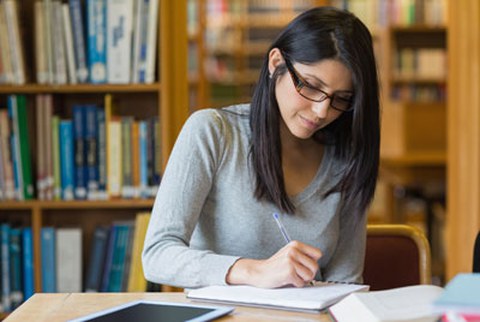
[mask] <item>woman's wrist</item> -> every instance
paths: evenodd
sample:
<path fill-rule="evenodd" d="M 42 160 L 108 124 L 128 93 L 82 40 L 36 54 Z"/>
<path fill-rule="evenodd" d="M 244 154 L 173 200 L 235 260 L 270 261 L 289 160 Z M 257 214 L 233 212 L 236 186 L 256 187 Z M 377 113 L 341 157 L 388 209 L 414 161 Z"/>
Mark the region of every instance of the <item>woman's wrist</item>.
<path fill-rule="evenodd" d="M 257 260 L 241 258 L 234 263 L 230 268 L 227 274 L 226 279 L 226 283 L 230 285 L 254 285 L 253 280 L 253 276 L 254 276 L 253 272 L 255 266 L 258 261 Z"/>

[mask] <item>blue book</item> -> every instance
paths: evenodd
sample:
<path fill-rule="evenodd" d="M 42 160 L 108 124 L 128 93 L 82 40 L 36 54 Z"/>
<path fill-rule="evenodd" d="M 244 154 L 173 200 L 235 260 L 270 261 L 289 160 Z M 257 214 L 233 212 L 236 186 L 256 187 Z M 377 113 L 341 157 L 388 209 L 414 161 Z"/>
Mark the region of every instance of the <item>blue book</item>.
<path fill-rule="evenodd" d="M 42 292 L 49 293 L 53 293 L 57 291 L 56 286 L 56 276 L 55 272 L 56 264 L 55 260 L 56 256 L 55 247 L 55 229 L 52 227 L 41 227 L 41 262 Z"/>
<path fill-rule="evenodd" d="M 116 240 L 117 230 L 116 230 L 114 225 L 112 225 L 109 229 L 109 233 L 105 261 L 102 274 L 101 291 L 104 292 L 108 291 L 109 287 L 110 272 L 111 270 L 113 260 L 114 252 L 114 248 Z"/>
<path fill-rule="evenodd" d="M 61 120 L 59 126 L 60 150 L 60 163 L 61 175 L 62 197 L 63 200 L 74 200 L 74 186 L 75 182 L 74 178 L 75 166 L 74 161 L 73 138 L 73 128 L 71 120 Z"/>
<path fill-rule="evenodd" d="M 86 116 L 85 110 L 84 106 L 78 105 L 73 105 L 73 130 L 75 170 L 75 177 L 74 194 L 76 199 L 82 200 L 86 199 L 87 195 L 87 188 L 86 177 L 87 173 L 86 150 L 85 130 Z"/>
<path fill-rule="evenodd" d="M 85 83 L 89 81 L 89 77 L 87 66 L 86 51 L 84 29 L 84 24 L 82 7 L 81 0 L 69 0 L 73 38 L 75 57 L 76 64 L 77 68 L 77 79 L 79 83 Z"/>
<path fill-rule="evenodd" d="M 90 258 L 88 263 L 88 267 L 85 280 L 85 292 L 96 292 L 100 291 L 101 287 L 102 277 L 102 272 L 104 265 L 108 239 L 109 227 L 101 226 L 97 226 L 94 232 L 92 246 L 90 254 Z"/>
<path fill-rule="evenodd" d="M 105 83 L 107 79 L 106 74 L 107 69 L 106 50 L 106 0 L 87 0 L 87 19 L 88 23 L 87 28 L 88 32 L 87 47 L 89 66 L 90 81 L 93 83 Z"/>
<path fill-rule="evenodd" d="M 9 246 L 10 226 L 4 223 L 0 225 L 0 254 L 1 264 L 0 268 L 1 274 L 1 301 L 4 312 L 10 312 L 12 308 L 11 301 L 10 273 L 10 263 Z"/>
<path fill-rule="evenodd" d="M 107 147 L 106 142 L 106 130 L 105 109 L 101 108 L 97 110 L 97 120 L 98 124 L 97 129 L 97 144 L 98 166 L 98 195 L 99 199 L 106 199 L 107 193 L 107 168 L 106 151 Z"/>
<path fill-rule="evenodd" d="M 128 246 L 129 242 L 129 231 L 133 224 L 127 223 L 117 223 L 113 225 L 116 227 L 117 233 L 116 239 L 114 247 L 114 254 L 110 274 L 108 291 L 113 292 L 122 292 L 123 279 L 125 266 L 125 260 Z"/>
<path fill-rule="evenodd" d="M 97 111 L 98 109 L 96 105 L 87 105 L 84 107 L 85 113 L 85 149 L 86 169 L 87 193 L 88 199 L 98 199 L 97 194 L 99 186 L 98 163 L 98 153 L 97 142 L 98 130 Z"/>
<path fill-rule="evenodd" d="M 21 264 L 22 260 L 21 247 L 22 237 L 20 228 L 11 228 L 10 231 L 10 265 L 11 299 L 12 309 L 16 309 L 23 301 L 22 276 L 22 269 Z"/>
<path fill-rule="evenodd" d="M 31 227 L 25 227 L 22 232 L 22 247 L 23 253 L 22 251 L 23 267 L 23 285 L 24 299 L 26 300 L 34 294 L 34 281 L 33 258 L 33 252 L 32 231 Z"/>

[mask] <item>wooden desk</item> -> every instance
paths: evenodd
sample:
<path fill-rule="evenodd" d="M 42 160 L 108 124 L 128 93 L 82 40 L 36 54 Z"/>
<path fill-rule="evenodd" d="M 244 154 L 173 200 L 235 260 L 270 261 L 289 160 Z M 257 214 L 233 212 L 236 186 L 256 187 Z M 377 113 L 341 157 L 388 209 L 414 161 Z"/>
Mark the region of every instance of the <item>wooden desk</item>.
<path fill-rule="evenodd" d="M 186 298 L 184 293 L 164 293 L 161 292 L 157 293 L 44 293 L 38 293 L 34 295 L 8 316 L 4 321 L 7 322 L 21 321 L 54 322 L 64 321 L 79 317 L 128 302 L 142 299 L 163 301 L 168 302 L 201 303 L 191 301 Z M 238 306 L 231 314 L 216 321 L 292 321 L 302 321 L 306 322 L 315 321 L 333 321 L 327 313 L 320 313 L 314 314 Z"/>

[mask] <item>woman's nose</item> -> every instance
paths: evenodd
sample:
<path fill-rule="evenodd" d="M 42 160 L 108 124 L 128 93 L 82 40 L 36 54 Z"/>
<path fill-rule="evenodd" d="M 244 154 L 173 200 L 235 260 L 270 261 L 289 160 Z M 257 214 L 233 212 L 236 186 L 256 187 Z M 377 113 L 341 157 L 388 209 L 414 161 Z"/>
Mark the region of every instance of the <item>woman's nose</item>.
<path fill-rule="evenodd" d="M 324 119 L 327 117 L 330 106 L 330 98 L 327 98 L 321 102 L 312 102 L 312 109 L 316 116 L 320 119 Z"/>

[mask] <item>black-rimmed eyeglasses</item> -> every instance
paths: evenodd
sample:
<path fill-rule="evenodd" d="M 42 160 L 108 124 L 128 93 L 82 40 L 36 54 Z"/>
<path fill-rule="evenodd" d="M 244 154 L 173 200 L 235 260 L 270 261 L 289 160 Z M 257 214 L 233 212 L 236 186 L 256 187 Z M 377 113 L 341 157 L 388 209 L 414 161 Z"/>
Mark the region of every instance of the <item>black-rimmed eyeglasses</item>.
<path fill-rule="evenodd" d="M 330 106 L 334 109 L 342 112 L 346 112 L 351 110 L 353 106 L 352 101 L 353 103 L 352 97 L 343 97 L 336 94 L 330 95 L 322 90 L 314 87 L 307 82 L 295 69 L 289 60 L 285 58 L 286 67 L 293 81 L 296 91 L 303 97 L 308 100 L 315 102 L 321 102 L 329 98 L 330 100 Z"/>

